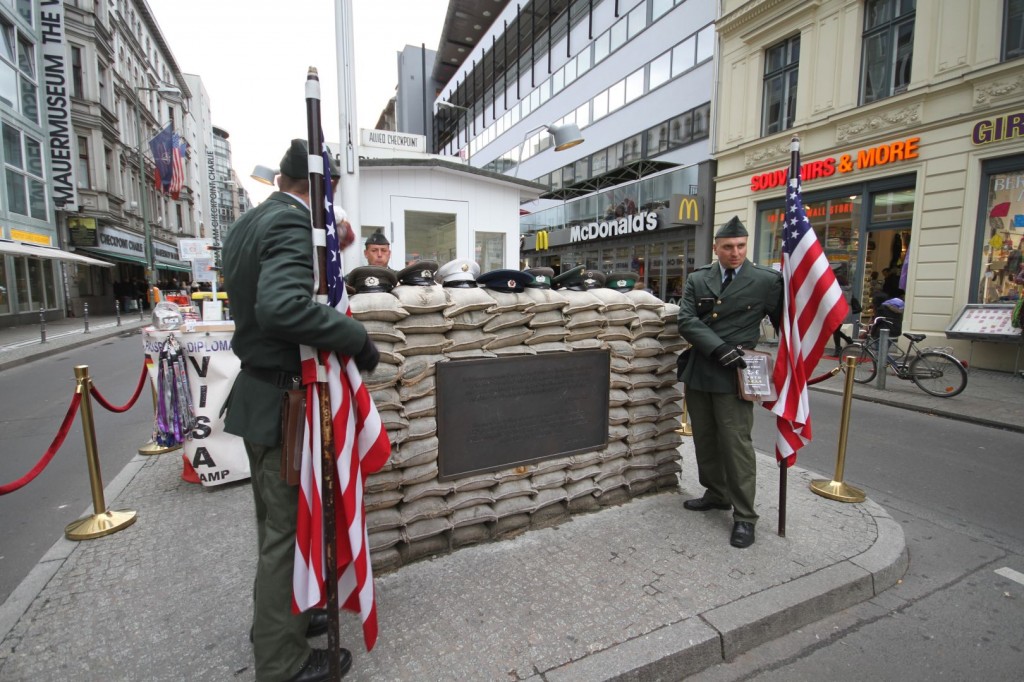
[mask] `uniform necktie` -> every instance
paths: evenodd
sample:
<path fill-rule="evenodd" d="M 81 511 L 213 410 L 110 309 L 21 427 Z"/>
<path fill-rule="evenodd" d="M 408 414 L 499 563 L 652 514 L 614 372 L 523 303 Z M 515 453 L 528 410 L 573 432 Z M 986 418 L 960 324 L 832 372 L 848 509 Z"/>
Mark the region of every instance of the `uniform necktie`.
<path fill-rule="evenodd" d="M 730 268 L 725 270 L 725 277 L 723 281 L 722 288 L 723 290 L 729 286 L 734 277 L 734 269 Z"/>

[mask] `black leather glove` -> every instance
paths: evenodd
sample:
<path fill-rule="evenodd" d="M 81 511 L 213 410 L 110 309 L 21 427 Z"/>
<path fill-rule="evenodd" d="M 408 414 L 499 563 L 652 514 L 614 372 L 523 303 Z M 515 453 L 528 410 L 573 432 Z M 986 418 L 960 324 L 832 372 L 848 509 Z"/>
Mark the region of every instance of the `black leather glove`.
<path fill-rule="evenodd" d="M 739 348 L 733 347 L 726 343 L 724 343 L 712 350 L 712 356 L 719 364 L 728 369 L 743 368 L 747 367 L 746 363 L 743 358 L 743 351 Z"/>
<path fill-rule="evenodd" d="M 372 372 L 379 363 L 380 355 L 376 347 L 371 338 L 367 336 L 364 346 L 353 358 L 357 366 L 360 371 Z"/>

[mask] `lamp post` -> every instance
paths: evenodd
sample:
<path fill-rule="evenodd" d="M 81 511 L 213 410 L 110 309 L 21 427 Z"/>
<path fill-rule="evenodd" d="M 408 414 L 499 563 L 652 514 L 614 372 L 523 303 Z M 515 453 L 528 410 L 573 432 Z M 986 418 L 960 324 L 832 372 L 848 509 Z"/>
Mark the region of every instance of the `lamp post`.
<path fill-rule="evenodd" d="M 451 109 L 465 112 L 471 116 L 473 112 L 468 108 L 445 101 L 437 101 L 437 109 Z M 467 142 L 466 146 L 467 152 L 466 163 L 470 166 L 471 148 L 471 143 L 468 132 L 468 122 L 467 124 Z M 458 137 L 458 129 L 455 130 Z M 457 123 L 456 128 L 459 127 Z"/>
<path fill-rule="evenodd" d="M 141 110 L 142 105 L 139 93 L 147 91 L 154 91 L 160 94 L 174 94 L 181 96 L 181 89 L 173 86 L 161 86 L 159 87 L 139 87 L 131 90 L 135 103 L 135 116 L 137 139 L 137 157 L 139 168 L 139 189 L 140 193 L 139 202 L 144 235 L 147 288 L 147 298 L 152 304 L 152 289 L 156 286 L 155 263 L 153 249 L 151 228 L 147 216 L 148 210 L 145 177 Z"/>

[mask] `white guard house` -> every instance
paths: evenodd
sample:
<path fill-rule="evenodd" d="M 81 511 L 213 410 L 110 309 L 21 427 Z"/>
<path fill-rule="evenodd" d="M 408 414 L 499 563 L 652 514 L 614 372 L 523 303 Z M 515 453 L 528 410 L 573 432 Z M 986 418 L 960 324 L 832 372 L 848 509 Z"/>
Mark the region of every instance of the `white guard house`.
<path fill-rule="evenodd" d="M 365 239 L 379 228 L 391 243 L 391 268 L 398 270 L 417 260 L 436 260 L 439 265 L 456 258 L 467 258 L 477 262 L 482 272 L 503 268 L 520 269 L 520 203 L 537 198 L 546 188 L 535 183 L 472 167 L 460 159 L 426 153 L 426 136 L 387 131 L 362 129 L 360 137 L 359 190 L 359 213 L 357 242 L 345 253 L 347 267 L 366 264 L 363 252 Z"/>

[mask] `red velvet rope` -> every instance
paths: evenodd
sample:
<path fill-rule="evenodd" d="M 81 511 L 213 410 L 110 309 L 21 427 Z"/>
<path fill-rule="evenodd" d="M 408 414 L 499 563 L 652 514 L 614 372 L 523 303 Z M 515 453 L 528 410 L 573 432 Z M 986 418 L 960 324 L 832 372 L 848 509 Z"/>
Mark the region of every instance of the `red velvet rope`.
<path fill-rule="evenodd" d="M 99 404 L 109 411 L 117 413 L 123 413 L 130 409 L 138 399 L 148 377 L 148 373 L 146 363 L 144 363 L 137 387 L 129 401 L 124 406 L 115 406 L 109 403 L 99 392 L 91 381 L 90 391 L 91 395 L 96 399 Z"/>
<path fill-rule="evenodd" d="M 811 378 L 807 380 L 807 385 L 809 386 L 823 381 L 834 376 L 835 372 L 830 371 L 816 377 Z"/>
<path fill-rule="evenodd" d="M 19 489 L 37 477 L 49 463 L 63 443 L 69 431 L 81 401 L 81 395 L 77 390 L 66 415 L 57 433 L 48 450 L 30 471 L 21 478 L 0 487 L 0 495 L 5 495 Z"/>

